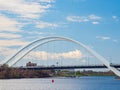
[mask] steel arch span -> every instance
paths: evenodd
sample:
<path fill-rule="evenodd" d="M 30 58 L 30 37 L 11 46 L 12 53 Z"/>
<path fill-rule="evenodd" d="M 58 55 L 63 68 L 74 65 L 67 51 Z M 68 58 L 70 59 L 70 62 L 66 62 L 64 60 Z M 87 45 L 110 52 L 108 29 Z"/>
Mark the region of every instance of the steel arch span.
<path fill-rule="evenodd" d="M 120 71 L 114 67 L 110 65 L 110 64 L 104 57 L 100 55 L 96 52 L 82 43 L 78 41 L 68 38 L 64 37 L 60 37 L 56 36 L 58 37 L 44 37 L 34 41 L 30 43 L 22 48 L 12 56 L 4 62 L 1 64 L 5 64 L 12 60 L 12 63 L 8 64 L 8 65 L 12 66 L 16 63 L 28 53 L 34 49 L 39 46 L 47 43 L 50 42 L 56 41 L 63 40 L 67 41 L 72 42 L 79 45 L 84 48 L 94 56 L 100 61 L 109 69 L 115 73 L 116 75 L 120 77 Z M 26 49 L 27 47 L 27 51 Z"/>

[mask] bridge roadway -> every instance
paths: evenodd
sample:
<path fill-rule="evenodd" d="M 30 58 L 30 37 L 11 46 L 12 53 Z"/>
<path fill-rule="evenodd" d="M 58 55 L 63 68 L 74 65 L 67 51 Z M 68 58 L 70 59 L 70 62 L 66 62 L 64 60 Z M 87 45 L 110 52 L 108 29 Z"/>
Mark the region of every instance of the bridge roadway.
<path fill-rule="evenodd" d="M 85 69 L 98 68 L 108 68 L 104 65 L 83 65 L 79 66 L 50 66 L 46 67 L 42 66 L 31 66 L 19 67 L 15 67 L 18 68 L 22 69 L 35 70 L 42 70 L 55 69 L 83 69 L 87 68 Z M 120 68 L 120 65 L 116 64 L 117 65 L 111 65 L 111 66 L 116 68 Z"/>

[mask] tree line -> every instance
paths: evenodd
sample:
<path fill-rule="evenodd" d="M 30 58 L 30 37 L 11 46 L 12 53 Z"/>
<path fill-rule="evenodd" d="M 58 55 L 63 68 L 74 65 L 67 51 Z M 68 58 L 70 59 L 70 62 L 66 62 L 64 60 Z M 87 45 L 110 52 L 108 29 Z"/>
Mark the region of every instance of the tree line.
<path fill-rule="evenodd" d="M 39 78 L 50 77 L 54 76 L 55 71 L 53 70 L 30 70 L 17 68 L 7 67 L 9 66 L 5 64 L 1 66 L 0 67 L 0 79 L 6 79 L 19 78 Z"/>

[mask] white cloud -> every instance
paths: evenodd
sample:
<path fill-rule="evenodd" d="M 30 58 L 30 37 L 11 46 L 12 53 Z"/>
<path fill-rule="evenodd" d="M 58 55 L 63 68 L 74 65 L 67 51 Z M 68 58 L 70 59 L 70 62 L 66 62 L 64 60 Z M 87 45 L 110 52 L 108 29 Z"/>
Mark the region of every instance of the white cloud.
<path fill-rule="evenodd" d="M 37 28 L 55 28 L 59 26 L 58 24 L 45 22 L 37 22 L 36 25 Z"/>
<path fill-rule="evenodd" d="M 62 53 L 62 55 L 61 56 L 65 58 L 71 58 L 72 59 L 77 58 L 81 58 L 82 57 L 82 53 L 78 50 L 74 50 L 76 51 L 71 51 L 66 53 Z"/>
<path fill-rule="evenodd" d="M 68 21 L 77 22 L 88 22 L 89 20 L 89 19 L 83 16 L 82 17 L 78 16 L 69 16 L 66 18 Z"/>
<path fill-rule="evenodd" d="M 66 19 L 69 21 L 76 22 L 80 22 L 79 19 L 81 18 L 78 16 L 68 16 Z"/>
<path fill-rule="evenodd" d="M 1 15 L 0 16 L 0 31 L 5 31 L 16 32 L 20 32 L 21 30 L 20 29 L 22 26 L 22 24 L 21 24 L 15 20 L 13 19 L 11 19 L 5 16 Z"/>
<path fill-rule="evenodd" d="M 117 16 L 112 16 L 113 19 L 117 19 Z"/>
<path fill-rule="evenodd" d="M 18 38 L 23 37 L 21 35 L 17 34 L 4 33 L 0 33 L 0 38 Z"/>
<path fill-rule="evenodd" d="M 21 30 L 25 25 L 34 24 L 29 22 L 35 21 L 36 27 L 39 28 L 47 28 L 45 27 L 51 28 L 58 27 L 58 25 L 53 23 L 43 22 L 36 23 L 38 20 L 37 19 L 50 8 L 52 3 L 56 1 L 54 0 L 0 0 L 0 10 L 1 12 L 0 17 L 0 21 L 3 21 L 1 22 L 0 23 L 0 37 L 1 39 L 6 38 L 12 38 L 17 39 L 15 38 L 20 38 L 22 37 L 21 33 L 18 33 L 19 32 L 24 31 L 22 30 Z M 35 32 L 34 32 L 34 34 L 44 34 L 40 32 L 39 33 Z M 10 15 L 9 15 L 5 13 L 1 13 L 4 12 L 10 13 Z M 18 17 L 22 17 L 23 18 L 18 18 Z M 1 40 L 2 42 L 5 40 Z M 7 17 L 10 16 L 12 17 Z M 16 33 L 17 31 L 17 34 L 14 33 Z"/>
<path fill-rule="evenodd" d="M 114 40 L 112 41 L 117 43 L 119 41 L 115 39 L 112 39 Z"/>
<path fill-rule="evenodd" d="M 0 10 L 11 12 L 15 14 L 17 14 L 21 16 L 21 17 L 30 18 L 36 18 L 40 17 L 40 15 L 44 12 L 46 12 L 46 8 L 47 9 L 51 7 L 51 4 L 49 3 L 45 4 L 41 4 L 38 2 L 34 2 L 36 1 L 32 2 L 28 0 L 27 1 L 25 0 L 0 0 Z M 40 0 L 40 2 L 51 2 L 54 0 Z"/>
<path fill-rule="evenodd" d="M 79 59 L 83 57 L 83 54 L 78 50 L 74 50 L 76 51 L 72 51 L 61 53 L 50 53 L 43 51 L 34 51 L 30 52 L 30 54 L 25 57 L 25 58 L 29 59 L 34 58 L 37 60 L 47 60 L 48 59 L 57 60 L 61 58 L 68 59 Z"/>
<path fill-rule="evenodd" d="M 89 15 L 88 18 L 92 20 L 100 20 L 102 18 L 98 16 L 97 16 L 93 14 L 91 15 Z"/>
<path fill-rule="evenodd" d="M 41 35 L 46 33 L 35 31 L 27 32 L 29 31 L 25 32 L 23 32 L 31 35 Z"/>
<path fill-rule="evenodd" d="M 0 52 L 1 50 L 0 55 L 1 56 L 5 57 L 13 55 L 17 50 L 15 49 L 13 49 L 5 47 L 0 47 Z"/>
<path fill-rule="evenodd" d="M 112 39 L 111 38 L 106 36 L 96 36 L 97 39 L 108 40 Z"/>
<path fill-rule="evenodd" d="M 97 22 L 101 20 L 101 17 L 97 16 L 93 14 L 92 15 L 86 16 L 70 16 L 66 17 L 67 20 L 73 22 L 90 22 L 91 20 L 92 24 L 99 24 L 99 22 Z"/>
<path fill-rule="evenodd" d="M 118 16 L 112 16 L 112 17 L 115 21 L 119 21 L 119 20 Z"/>
<path fill-rule="evenodd" d="M 116 43 L 120 42 L 116 39 L 110 38 L 112 37 L 104 36 L 96 36 L 97 39 L 105 40 L 109 40 L 115 43 Z"/>
<path fill-rule="evenodd" d="M 84 59 L 80 61 L 83 63 L 86 63 L 88 61 Z"/>
<path fill-rule="evenodd" d="M 14 39 L 10 40 L 0 40 L 0 47 L 4 47 L 15 46 L 22 46 L 28 43 L 28 42 L 23 41 L 18 39 Z"/>
<path fill-rule="evenodd" d="M 108 40 L 112 38 L 109 37 L 100 37 L 104 40 Z"/>
<path fill-rule="evenodd" d="M 39 0 L 40 2 L 44 2 L 48 3 L 55 2 L 55 0 Z"/>
<path fill-rule="evenodd" d="M 32 60 L 58 60 L 62 58 L 65 59 L 72 59 L 73 60 L 82 58 L 83 56 L 82 52 L 78 50 L 74 50 L 74 51 L 65 52 L 61 53 L 51 53 L 44 51 L 32 51 L 27 55 L 24 57 L 24 60 L 29 60 L 27 59 Z M 0 47 L 0 52 L 1 50 L 0 55 L 0 57 L 3 56 L 4 57 L 3 61 L 4 60 L 7 58 L 5 57 L 10 57 L 12 54 L 13 56 L 16 51 L 17 53 L 17 49 L 15 49 L 11 48 L 13 49 L 5 47 Z M 85 62 L 83 59 L 81 62 Z M 2 61 L 1 58 L 0 59 L 0 61 Z"/>
<path fill-rule="evenodd" d="M 91 23 L 93 24 L 99 24 L 99 22 L 95 21 L 93 22 Z"/>

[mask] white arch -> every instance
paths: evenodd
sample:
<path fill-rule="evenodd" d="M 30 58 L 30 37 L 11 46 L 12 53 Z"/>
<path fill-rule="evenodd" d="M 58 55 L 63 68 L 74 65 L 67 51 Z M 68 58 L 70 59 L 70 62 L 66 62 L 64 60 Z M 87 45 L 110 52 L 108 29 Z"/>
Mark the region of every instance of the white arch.
<path fill-rule="evenodd" d="M 77 44 L 81 46 L 91 53 L 93 55 L 99 60 L 107 67 L 112 71 L 118 76 L 120 76 L 120 71 L 115 68 L 109 65 L 111 64 L 103 57 L 90 48 L 85 45 L 84 44 L 72 39 L 64 37 L 47 37 L 43 38 L 36 40 L 35 41 L 33 42 L 24 47 L 19 51 L 12 57 L 8 60 L 7 61 L 7 62 L 11 60 L 12 58 L 17 56 L 21 51 L 22 53 L 22 50 L 28 47 L 30 47 L 28 46 L 33 44 L 34 45 L 34 42 L 35 42 L 35 43 L 39 41 L 46 40 L 48 40 L 42 43 L 39 43 L 31 48 L 25 53 L 24 54 L 23 56 L 19 56 L 21 57 L 19 59 L 15 59 L 17 60 L 13 63 L 12 64 L 11 66 L 15 63 L 19 61 L 20 59 L 21 58 L 25 56 L 24 55 L 26 55 L 28 53 L 33 49 L 43 44 L 57 40 L 58 41 L 59 40 L 63 40 L 72 42 Z"/>
<path fill-rule="evenodd" d="M 36 48 L 42 45 L 53 41 L 57 41 L 61 39 L 52 39 L 47 41 L 46 41 L 36 45 L 25 52 L 23 53 L 25 54 L 23 54 L 18 58 L 14 60 L 14 61 L 9 64 L 10 67 L 14 65 L 22 59 L 23 57 Z"/>
<path fill-rule="evenodd" d="M 23 53 L 21 52 L 25 50 L 25 49 L 35 45 L 38 43 L 43 41 L 44 40 L 48 40 L 53 38 L 51 37 L 52 38 L 46 37 L 44 37 L 33 41 L 19 49 L 16 53 L 9 57 L 5 60 L 1 62 L 0 61 L 0 65 L 2 65 L 6 63 L 6 64 L 14 58 L 15 58 L 21 53 Z"/>

